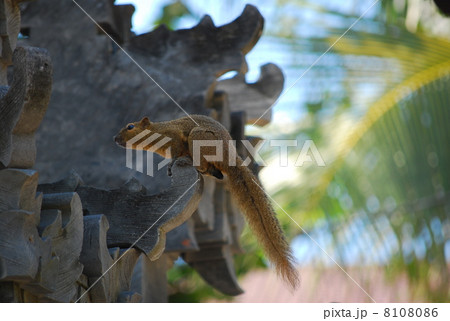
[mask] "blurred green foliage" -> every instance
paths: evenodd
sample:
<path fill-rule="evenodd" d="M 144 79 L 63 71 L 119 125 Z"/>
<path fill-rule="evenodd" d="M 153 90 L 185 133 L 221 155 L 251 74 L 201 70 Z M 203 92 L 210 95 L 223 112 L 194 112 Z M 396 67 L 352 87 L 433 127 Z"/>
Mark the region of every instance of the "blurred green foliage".
<path fill-rule="evenodd" d="M 311 70 L 308 79 L 314 85 L 315 99 L 306 103 L 305 115 L 292 134 L 299 140 L 313 139 L 327 162 L 326 168 L 314 166 L 300 168 L 297 182 L 290 182 L 275 192 L 275 197 L 299 224 L 311 231 L 321 225 L 326 225 L 332 240 L 326 249 L 343 264 L 383 264 L 390 278 L 407 274 L 411 286 L 412 296 L 428 297 L 430 301 L 448 302 L 450 295 L 449 285 L 450 274 L 445 252 L 449 244 L 450 208 L 450 132 L 447 124 L 450 119 L 450 52 L 449 31 L 446 37 L 436 37 L 427 26 L 428 21 L 417 16 L 414 32 L 407 31 L 408 12 L 418 12 L 420 8 L 410 9 L 416 2 L 406 1 L 402 7 L 395 7 L 392 2 L 384 1 L 378 13 L 370 18 L 364 18 L 335 45 L 330 53 L 333 58 Z M 308 39 L 316 46 L 322 42 L 332 45 L 346 28 L 334 28 L 322 37 Z M 337 98 L 330 98 L 330 84 L 334 87 Z M 350 263 L 345 251 L 356 251 Z M 318 56 L 325 50 L 307 50 Z M 293 45 L 297 48 L 296 37 L 289 36 Z M 296 226 L 291 224 L 290 235 L 296 233 Z M 327 12 L 345 18 L 345 13 Z M 445 36 L 445 30 L 438 33 Z M 280 215 L 280 219 L 290 220 Z"/>
<path fill-rule="evenodd" d="M 192 13 L 186 5 L 181 1 L 175 1 L 171 3 L 164 6 L 161 11 L 161 15 L 159 17 L 155 22 L 156 25 L 160 25 L 164 24 L 168 29 L 174 30 L 179 19 L 185 17 L 193 17 Z"/>
<path fill-rule="evenodd" d="M 350 264 L 359 265 L 384 264 L 387 276 L 392 279 L 407 274 L 414 296 L 425 296 L 434 302 L 448 302 L 450 298 L 449 281 L 450 277 L 449 266 L 445 256 L 445 246 L 449 244 L 450 224 L 450 130 L 448 124 L 450 120 L 450 29 L 446 20 L 433 7 L 431 1 L 381 1 L 320 60 L 291 91 L 301 86 L 306 96 L 296 107 L 302 115 L 294 130 L 288 133 L 276 127 L 266 130 L 266 137 L 283 139 L 294 138 L 301 142 L 312 138 L 327 163 L 326 167 L 309 166 L 293 169 L 295 178 L 283 184 L 271 194 L 283 208 L 310 234 L 319 229 L 329 234 L 331 240 L 324 248 L 342 265 Z M 350 6 L 303 0 L 291 1 L 273 1 L 274 14 L 266 28 L 265 36 L 291 54 L 289 69 L 299 75 L 337 40 L 373 1 L 364 1 Z M 212 297 L 222 301 L 225 297 L 211 289 L 186 264 L 173 267 L 168 276 L 173 290 L 172 301 L 200 302 Z M 251 269 L 264 267 L 266 262 L 252 235 L 246 230 L 241 238 L 246 254 L 236 256 L 237 273 L 242 276 Z M 296 237 L 301 231 L 279 210 L 279 217 L 290 238 Z M 172 20 L 190 12 L 184 9 L 166 15 Z M 263 154 L 275 162 L 276 154 L 266 149 Z M 313 264 L 321 264 L 318 258 Z"/>

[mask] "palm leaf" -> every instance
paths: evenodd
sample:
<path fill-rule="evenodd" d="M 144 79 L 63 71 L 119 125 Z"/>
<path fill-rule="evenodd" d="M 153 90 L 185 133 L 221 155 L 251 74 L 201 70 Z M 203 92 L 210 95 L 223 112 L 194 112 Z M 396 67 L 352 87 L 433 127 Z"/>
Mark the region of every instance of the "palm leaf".
<path fill-rule="evenodd" d="M 277 191 L 275 195 L 289 213 L 312 234 L 326 227 L 332 237 L 328 240 L 327 251 L 344 264 L 385 264 L 390 274 L 395 275 L 406 272 L 417 293 L 426 294 L 432 300 L 444 301 L 450 297 L 448 286 L 450 274 L 444 250 L 448 240 L 450 197 L 450 130 L 448 126 L 450 119 L 450 44 L 448 40 L 409 33 L 397 27 L 388 27 L 388 33 L 351 32 L 336 45 L 332 54 L 336 64 L 322 65 L 322 74 L 316 70 L 309 76 L 326 78 L 329 73 L 340 69 L 345 71 L 345 76 L 336 78 L 340 89 L 347 93 L 350 107 L 336 108 L 326 117 L 309 112 L 309 125 L 301 124 L 296 137 L 315 136 L 327 164 L 325 168 L 313 166 L 297 169 L 300 173 L 295 181 Z M 326 38 L 328 44 L 333 43 L 338 36 Z M 311 135 L 311 124 L 319 127 Z M 354 251 L 354 256 L 346 255 L 346 251 Z M 316 90 L 327 92 L 325 86 Z M 363 80 L 365 87 L 359 88 Z M 292 224 L 291 233 L 296 227 Z"/>

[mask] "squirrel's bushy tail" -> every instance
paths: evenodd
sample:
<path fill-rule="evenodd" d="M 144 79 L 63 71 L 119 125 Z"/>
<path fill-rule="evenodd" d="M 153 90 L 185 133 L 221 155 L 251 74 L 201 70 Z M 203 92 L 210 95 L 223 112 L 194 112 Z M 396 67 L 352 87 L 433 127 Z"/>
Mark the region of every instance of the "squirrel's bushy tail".
<path fill-rule="evenodd" d="M 229 177 L 228 182 L 231 195 L 236 202 L 243 213 L 252 231 L 256 236 L 258 241 L 263 248 L 267 257 L 274 265 L 278 274 L 294 288 L 298 285 L 299 281 L 298 273 L 293 264 L 294 261 L 288 244 L 268 198 L 265 193 L 261 188 L 259 181 L 246 166 L 241 166 L 242 160 L 238 158 L 237 165 L 228 168 L 226 173 Z"/>

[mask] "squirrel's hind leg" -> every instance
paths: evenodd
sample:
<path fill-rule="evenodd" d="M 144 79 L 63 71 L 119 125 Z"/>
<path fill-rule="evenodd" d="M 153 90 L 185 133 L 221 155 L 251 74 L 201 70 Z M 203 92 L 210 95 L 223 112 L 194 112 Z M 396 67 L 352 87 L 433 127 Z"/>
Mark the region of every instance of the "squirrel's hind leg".
<path fill-rule="evenodd" d="M 218 150 L 223 147 L 223 141 L 217 138 L 214 132 L 205 129 L 200 127 L 196 127 L 191 130 L 188 138 L 189 152 L 193 160 L 194 165 L 200 173 L 216 177 L 218 179 L 223 179 L 223 174 L 213 163 L 209 163 L 205 158 L 205 156 L 212 156 L 223 155 L 223 150 Z M 194 148 L 194 146 L 197 142 L 199 145 Z M 197 148 L 200 148 L 200 150 L 193 150 Z M 219 142 L 216 144 L 213 142 Z"/>

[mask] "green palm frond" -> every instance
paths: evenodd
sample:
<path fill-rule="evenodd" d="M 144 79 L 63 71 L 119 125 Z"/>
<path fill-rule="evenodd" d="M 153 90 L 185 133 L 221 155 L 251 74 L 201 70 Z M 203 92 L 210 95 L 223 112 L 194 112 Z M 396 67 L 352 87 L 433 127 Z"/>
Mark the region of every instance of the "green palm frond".
<path fill-rule="evenodd" d="M 372 262 L 379 263 L 383 261 L 390 273 L 406 273 L 418 293 L 427 294 L 431 300 L 448 300 L 450 293 L 448 287 L 450 272 L 445 253 L 445 247 L 449 240 L 450 212 L 450 130 L 448 125 L 450 118 L 450 41 L 409 33 L 396 27 L 386 28 L 389 33 L 370 33 L 354 32 L 339 41 L 333 52 L 339 65 L 328 65 L 329 70 L 342 68 L 342 63 L 351 59 L 354 63 L 344 64 L 345 75 L 340 85 L 349 97 L 351 108 L 337 109 L 327 117 L 309 116 L 317 120 L 312 123 L 320 128 L 315 133 L 319 143 L 318 147 L 324 156 L 327 166 L 300 168 L 300 178 L 298 184 L 280 189 L 276 195 L 291 212 L 296 220 L 306 227 L 325 220 L 333 239 L 335 256 L 346 262 L 342 252 L 350 247 L 359 249 L 361 264 L 369 257 L 379 257 Z M 352 229 L 358 229 L 360 244 L 351 244 L 356 241 L 348 238 Z M 308 128 L 301 127 L 297 133 L 298 137 L 308 132 Z M 332 44 L 337 37 L 329 37 L 326 42 Z M 363 96 L 370 90 L 377 94 Z M 364 65 L 364 61 L 374 63 L 372 66 Z M 360 89 L 362 79 L 364 83 L 364 90 Z"/>

